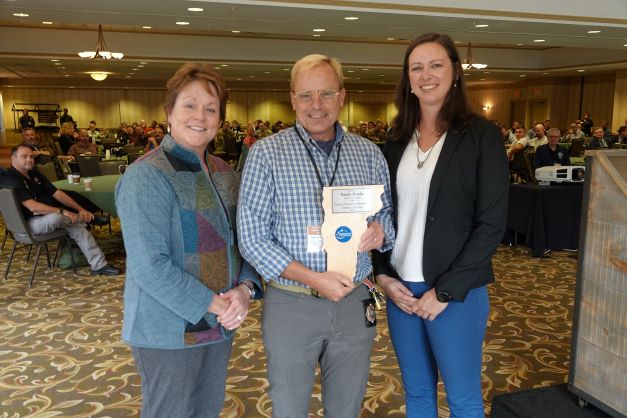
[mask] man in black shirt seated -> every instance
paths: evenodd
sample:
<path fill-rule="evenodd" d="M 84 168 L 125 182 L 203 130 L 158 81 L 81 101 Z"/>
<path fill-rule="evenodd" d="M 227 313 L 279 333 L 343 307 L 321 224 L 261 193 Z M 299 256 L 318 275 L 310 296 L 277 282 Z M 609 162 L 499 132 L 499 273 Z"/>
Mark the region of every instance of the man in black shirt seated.
<path fill-rule="evenodd" d="M 91 234 L 86 228 L 86 223 L 94 220 L 94 215 L 85 209 L 65 193 L 57 188 L 41 174 L 37 170 L 33 170 L 34 164 L 34 156 L 32 148 L 28 145 L 21 144 L 12 149 L 11 161 L 13 166 L 3 176 L 3 186 L 13 187 L 16 197 L 21 203 L 22 212 L 29 225 L 31 232 L 36 235 L 49 233 L 57 229 L 65 229 L 84 254 L 92 269 L 92 275 L 120 275 L 119 269 L 107 263 L 104 254 Z"/>
<path fill-rule="evenodd" d="M 558 143 L 561 137 L 559 129 L 551 128 L 548 132 L 548 143 L 540 146 L 536 149 L 534 166 L 538 168 L 546 166 L 561 165 L 566 166 L 571 165 L 568 150 L 564 147 L 559 146 Z"/>

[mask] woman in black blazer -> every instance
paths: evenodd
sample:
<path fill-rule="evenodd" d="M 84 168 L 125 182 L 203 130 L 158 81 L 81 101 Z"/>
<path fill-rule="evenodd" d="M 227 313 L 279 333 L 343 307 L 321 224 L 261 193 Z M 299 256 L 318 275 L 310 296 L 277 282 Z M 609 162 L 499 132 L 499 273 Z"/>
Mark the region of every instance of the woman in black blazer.
<path fill-rule="evenodd" d="M 481 388 L 481 368 L 482 346 L 489 310 L 486 284 L 494 280 L 491 258 L 504 233 L 507 205 L 508 181 L 508 164 L 499 131 L 494 125 L 469 110 L 459 55 L 450 36 L 430 33 L 416 38 L 407 49 L 401 78 L 396 93 L 396 104 L 399 112 L 394 121 L 392 137 L 383 148 L 390 171 L 397 235 L 395 249 L 383 254 L 375 251 L 374 262 L 377 280 L 388 295 L 388 324 L 403 378 L 407 407 L 407 417 L 437 417 L 437 383 L 439 371 L 443 379 L 452 416 L 468 418 L 484 416 Z"/>

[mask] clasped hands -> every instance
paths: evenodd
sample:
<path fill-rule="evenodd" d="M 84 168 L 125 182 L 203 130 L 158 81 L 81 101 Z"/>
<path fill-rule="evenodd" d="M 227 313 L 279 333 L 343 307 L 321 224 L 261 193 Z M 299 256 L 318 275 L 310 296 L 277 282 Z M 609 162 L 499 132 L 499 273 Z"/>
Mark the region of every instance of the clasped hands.
<path fill-rule="evenodd" d="M 442 312 L 446 309 L 449 303 L 444 303 L 437 300 L 435 289 L 433 288 L 426 292 L 419 298 L 414 297 L 411 291 L 407 288 L 399 281 L 387 275 L 378 275 L 376 279 L 383 289 L 387 296 L 391 298 L 394 303 L 404 312 L 410 315 L 415 314 L 423 319 L 433 321 Z"/>
<path fill-rule="evenodd" d="M 231 289 L 226 292 L 215 295 L 210 306 L 209 305 L 208 311 L 217 315 L 217 321 L 228 330 L 232 330 L 241 326 L 248 313 L 250 298 L 250 294 L 248 288 L 242 284 Z"/>
<path fill-rule="evenodd" d="M 84 209 L 80 209 L 77 213 L 67 210 L 62 213 L 71 220 L 72 224 L 77 223 L 81 221 L 87 223 L 91 222 L 94 218 L 94 214 Z"/>

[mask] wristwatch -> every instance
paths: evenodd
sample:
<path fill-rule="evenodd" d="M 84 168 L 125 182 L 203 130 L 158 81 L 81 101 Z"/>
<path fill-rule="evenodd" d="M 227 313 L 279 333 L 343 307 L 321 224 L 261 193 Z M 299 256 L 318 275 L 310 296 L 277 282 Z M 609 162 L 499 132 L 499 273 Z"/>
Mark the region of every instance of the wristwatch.
<path fill-rule="evenodd" d="M 254 298 L 256 293 L 254 285 L 252 281 L 248 280 L 245 280 L 238 284 L 240 285 L 244 285 L 248 290 L 250 299 L 252 299 Z"/>
<path fill-rule="evenodd" d="M 452 300 L 452 296 L 445 290 L 436 288 L 435 292 L 437 300 L 442 303 L 447 303 L 451 301 Z"/>

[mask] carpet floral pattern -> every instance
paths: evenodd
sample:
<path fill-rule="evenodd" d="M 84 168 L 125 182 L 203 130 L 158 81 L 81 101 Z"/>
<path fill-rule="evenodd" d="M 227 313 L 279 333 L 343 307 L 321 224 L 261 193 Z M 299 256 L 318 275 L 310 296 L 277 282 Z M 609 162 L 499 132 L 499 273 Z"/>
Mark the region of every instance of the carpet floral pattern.
<path fill-rule="evenodd" d="M 124 276 L 91 277 L 88 268 L 81 268 L 77 277 L 69 270 L 47 271 L 42 261 L 32 288 L 28 288 L 30 264 L 25 262 L 25 253 L 18 252 L 7 280 L 0 282 L 0 418 L 35 417 L 138 417 L 141 405 L 140 384 L 129 348 L 120 341 Z M 531 258 L 528 249 L 521 247 L 511 248 L 503 246 L 499 248 L 494 262 L 498 281 L 489 287 L 491 310 L 483 357 L 483 391 L 486 413 L 490 413 L 491 398 L 498 394 L 567 382 L 572 312 L 575 283 L 576 260 L 571 253 L 554 252 L 549 259 Z M 237 333 L 230 363 L 223 417 L 271 417 L 271 408 L 265 371 L 265 359 L 260 330 L 261 301 L 251 305 L 251 313 Z M 371 371 L 361 417 L 404 417 L 402 382 L 383 314 L 379 314 L 378 332 L 371 357 Z M 124 252 L 118 224 L 111 236 L 105 229 L 94 231 L 109 260 L 119 267 L 124 267 Z M 320 386 L 316 383 L 310 409 L 312 417 L 322 417 Z M 444 394 L 440 386 L 441 416 L 448 416 Z M 0 257 L 0 269 L 4 270 L 9 252 L 5 249 Z"/>

